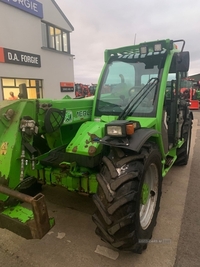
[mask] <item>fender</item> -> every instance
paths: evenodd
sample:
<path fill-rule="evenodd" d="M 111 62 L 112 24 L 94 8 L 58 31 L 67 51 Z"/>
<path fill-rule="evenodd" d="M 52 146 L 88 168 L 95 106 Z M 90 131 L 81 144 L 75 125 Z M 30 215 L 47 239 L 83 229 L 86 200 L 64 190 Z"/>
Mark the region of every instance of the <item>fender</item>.
<path fill-rule="evenodd" d="M 130 137 L 124 138 L 115 138 L 108 136 L 106 136 L 100 140 L 100 144 L 101 143 L 105 145 L 114 147 L 118 147 L 131 150 L 134 151 L 139 152 L 143 145 L 152 135 L 156 134 L 160 134 L 157 130 L 153 129 L 145 128 L 139 128 L 141 129 L 137 129 L 134 134 Z"/>

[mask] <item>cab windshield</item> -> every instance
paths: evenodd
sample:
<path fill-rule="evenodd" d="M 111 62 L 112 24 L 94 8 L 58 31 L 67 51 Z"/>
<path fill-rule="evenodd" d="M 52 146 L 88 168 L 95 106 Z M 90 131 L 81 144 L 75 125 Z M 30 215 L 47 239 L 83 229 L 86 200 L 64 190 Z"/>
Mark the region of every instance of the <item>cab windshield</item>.
<path fill-rule="evenodd" d="M 154 116 L 156 111 L 157 101 L 158 86 L 159 82 L 154 83 L 151 87 L 152 80 L 156 79 L 158 82 L 162 65 L 163 57 L 159 56 L 155 56 L 150 58 L 132 59 L 112 59 L 105 69 L 98 94 L 96 113 L 97 116 L 106 115 L 119 115 L 131 102 L 132 108 L 129 115 L 134 116 L 142 116 L 140 117 L 148 116 L 146 117 Z"/>

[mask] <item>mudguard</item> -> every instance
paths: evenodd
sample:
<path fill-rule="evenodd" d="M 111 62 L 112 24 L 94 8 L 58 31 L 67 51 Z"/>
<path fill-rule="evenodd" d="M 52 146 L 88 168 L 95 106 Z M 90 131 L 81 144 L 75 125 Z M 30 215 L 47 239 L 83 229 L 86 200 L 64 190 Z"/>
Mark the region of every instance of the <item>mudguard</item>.
<path fill-rule="evenodd" d="M 139 152 L 144 143 L 153 135 L 157 134 L 161 134 L 157 131 L 158 130 L 145 128 L 141 128 L 137 130 L 136 130 L 134 134 L 128 138 L 115 138 L 108 136 L 106 136 L 100 140 L 100 144 L 101 143 L 108 146 L 118 147 L 128 149 L 134 151 Z"/>

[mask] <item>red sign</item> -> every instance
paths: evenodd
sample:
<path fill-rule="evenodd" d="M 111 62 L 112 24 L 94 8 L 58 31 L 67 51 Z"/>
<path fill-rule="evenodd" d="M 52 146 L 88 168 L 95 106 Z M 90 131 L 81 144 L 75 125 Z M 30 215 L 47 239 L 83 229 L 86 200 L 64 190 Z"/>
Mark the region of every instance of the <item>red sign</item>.
<path fill-rule="evenodd" d="M 72 82 L 60 82 L 60 86 L 63 87 L 74 87 L 74 83 Z"/>
<path fill-rule="evenodd" d="M 3 63 L 5 62 L 4 52 L 4 48 L 0 47 L 0 62 Z"/>
<path fill-rule="evenodd" d="M 60 82 L 61 93 L 62 92 L 74 92 L 74 83 L 72 82 Z"/>

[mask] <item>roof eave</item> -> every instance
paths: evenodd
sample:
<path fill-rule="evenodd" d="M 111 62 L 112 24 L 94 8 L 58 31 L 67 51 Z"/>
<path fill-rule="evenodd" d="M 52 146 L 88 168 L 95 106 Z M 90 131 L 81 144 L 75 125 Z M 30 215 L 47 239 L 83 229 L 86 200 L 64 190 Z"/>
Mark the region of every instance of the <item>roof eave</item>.
<path fill-rule="evenodd" d="M 56 2 L 55 0 L 51 0 L 52 2 L 58 10 L 62 16 L 68 24 L 70 27 L 72 32 L 73 30 L 74 32 L 74 28 L 70 22 L 67 18 L 65 14 L 63 12 L 59 6 Z"/>

